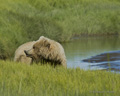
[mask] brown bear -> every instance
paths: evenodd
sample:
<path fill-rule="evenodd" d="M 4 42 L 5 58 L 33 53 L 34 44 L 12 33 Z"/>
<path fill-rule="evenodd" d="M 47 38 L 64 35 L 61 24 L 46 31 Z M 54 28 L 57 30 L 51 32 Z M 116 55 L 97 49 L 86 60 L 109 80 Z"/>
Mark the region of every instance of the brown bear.
<path fill-rule="evenodd" d="M 33 58 L 33 60 L 37 61 L 38 62 L 44 61 L 42 62 L 48 62 L 55 66 L 57 65 L 61 65 L 65 67 L 66 69 L 67 65 L 66 62 L 66 58 L 64 50 L 61 44 L 53 40 L 47 38 L 43 36 L 41 36 L 39 40 L 37 40 L 35 44 L 34 44 L 32 49 L 28 50 L 26 50 L 24 51 L 26 55 L 27 56 Z"/>
<path fill-rule="evenodd" d="M 17 50 L 15 52 L 14 61 L 16 62 L 20 62 L 28 64 L 31 64 L 32 62 L 32 58 L 26 56 L 26 53 L 25 55 L 24 50 L 27 50 L 32 49 L 32 48 L 35 43 L 35 41 L 30 41 L 32 42 L 28 42 L 24 44 L 23 44 L 17 48 Z"/>

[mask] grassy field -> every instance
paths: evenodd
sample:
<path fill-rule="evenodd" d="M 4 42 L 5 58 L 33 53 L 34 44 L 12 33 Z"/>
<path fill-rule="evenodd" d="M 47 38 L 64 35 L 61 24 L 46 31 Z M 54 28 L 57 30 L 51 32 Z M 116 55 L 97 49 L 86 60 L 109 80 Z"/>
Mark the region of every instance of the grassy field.
<path fill-rule="evenodd" d="M 17 47 L 21 44 L 28 41 L 36 40 L 42 35 L 46 36 L 50 38 L 61 42 L 68 41 L 75 36 L 80 36 L 99 35 L 97 36 L 106 35 L 119 35 L 120 31 L 120 1 L 118 0 L 43 0 L 1 0 L 0 3 L 0 58 L 5 59 L 3 58 L 13 57 L 14 52 Z"/>
<path fill-rule="evenodd" d="M 60 67 L 54 68 L 53 68 L 50 66 L 45 66 L 37 65 L 35 64 L 31 66 L 23 64 L 11 62 L 9 61 L 0 61 L 0 96 L 119 96 L 120 92 L 120 74 L 102 71 L 85 71 L 78 68 L 76 69 L 65 69 Z"/>

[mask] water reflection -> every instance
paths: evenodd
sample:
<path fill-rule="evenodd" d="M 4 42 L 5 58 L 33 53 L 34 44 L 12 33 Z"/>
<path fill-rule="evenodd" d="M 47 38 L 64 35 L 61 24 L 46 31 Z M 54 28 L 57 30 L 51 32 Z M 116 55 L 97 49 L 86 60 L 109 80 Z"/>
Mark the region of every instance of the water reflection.
<path fill-rule="evenodd" d="M 96 38 L 91 37 L 93 38 L 81 38 L 78 40 L 77 40 L 70 42 L 62 44 L 65 50 L 65 51 L 67 58 L 67 62 L 68 68 L 73 68 L 80 67 L 82 69 L 105 69 L 109 68 L 108 62 L 110 62 L 110 63 L 114 61 L 115 62 L 119 62 L 120 51 L 116 51 L 120 49 L 120 43 L 119 45 L 120 38 L 116 36 L 112 37 L 108 37 Z M 118 66 L 118 64 L 116 63 L 114 63 L 110 66 Z M 113 57 L 108 58 L 106 54 L 108 53 L 111 56 Z M 118 70 L 120 68 L 114 67 L 112 67 Z M 103 65 L 101 65 L 100 67 L 99 64 L 101 64 L 101 61 L 102 63 Z M 110 51 L 115 51 L 113 52 L 108 52 Z M 105 61 L 104 63 L 104 65 L 103 63 L 102 61 L 103 61 Z M 107 62 L 106 64 L 105 62 L 106 62 Z M 104 68 L 103 66 L 105 66 Z M 106 66 L 108 66 L 107 68 Z M 102 53 L 104 54 L 101 54 Z M 117 58 L 119 59 L 116 59 Z"/>

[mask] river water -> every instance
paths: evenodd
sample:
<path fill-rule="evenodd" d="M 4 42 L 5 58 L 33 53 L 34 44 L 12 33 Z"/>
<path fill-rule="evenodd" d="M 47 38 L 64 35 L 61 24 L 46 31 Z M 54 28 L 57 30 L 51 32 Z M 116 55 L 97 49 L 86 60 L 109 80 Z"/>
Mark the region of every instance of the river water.
<path fill-rule="evenodd" d="M 83 37 L 79 39 L 73 40 L 73 41 L 62 44 L 65 50 L 66 55 L 67 59 L 67 67 L 69 68 L 73 68 L 80 67 L 82 69 L 89 70 L 87 69 L 94 70 L 104 70 L 119 71 L 120 73 L 120 37 L 116 36 L 112 37 L 88 37 L 90 38 L 86 37 Z"/>

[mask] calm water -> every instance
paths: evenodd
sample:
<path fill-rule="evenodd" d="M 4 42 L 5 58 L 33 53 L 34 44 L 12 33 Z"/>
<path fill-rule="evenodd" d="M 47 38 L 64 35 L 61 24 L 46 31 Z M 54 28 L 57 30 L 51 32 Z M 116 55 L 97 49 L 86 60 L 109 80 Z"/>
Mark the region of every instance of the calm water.
<path fill-rule="evenodd" d="M 74 40 L 74 41 L 62 44 L 65 50 L 66 55 L 67 59 L 67 64 L 68 68 L 73 68 L 80 67 L 82 69 L 89 69 L 93 70 L 100 69 L 108 69 L 106 70 L 111 69 L 113 71 L 120 71 L 120 50 L 119 52 L 120 48 L 120 37 L 116 37 L 118 36 L 114 37 L 106 37 L 92 38 L 94 37 L 89 38 L 85 37 L 78 40 Z"/>

